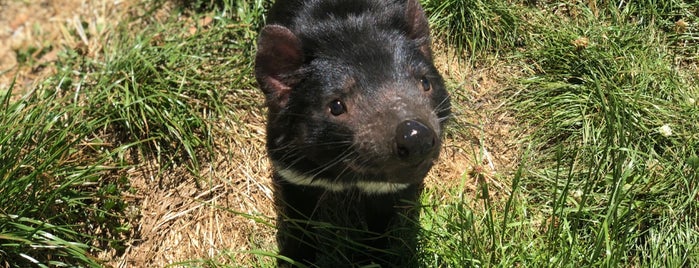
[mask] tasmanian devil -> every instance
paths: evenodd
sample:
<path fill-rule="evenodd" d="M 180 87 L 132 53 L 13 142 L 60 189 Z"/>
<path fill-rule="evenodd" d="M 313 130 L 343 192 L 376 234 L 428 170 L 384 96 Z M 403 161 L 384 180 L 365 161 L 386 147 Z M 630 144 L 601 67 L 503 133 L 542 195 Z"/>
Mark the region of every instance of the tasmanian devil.
<path fill-rule="evenodd" d="M 389 266 L 405 266 L 414 260 L 417 213 L 415 208 L 424 178 L 439 155 L 443 123 L 450 114 L 450 104 L 443 80 L 433 64 L 428 23 L 418 0 L 279 0 L 270 9 L 266 25 L 259 34 L 255 73 L 268 107 L 267 148 L 274 172 L 273 178 L 278 216 L 278 243 L 280 254 L 301 263 L 325 266 L 332 264 L 362 264 L 377 263 Z"/>

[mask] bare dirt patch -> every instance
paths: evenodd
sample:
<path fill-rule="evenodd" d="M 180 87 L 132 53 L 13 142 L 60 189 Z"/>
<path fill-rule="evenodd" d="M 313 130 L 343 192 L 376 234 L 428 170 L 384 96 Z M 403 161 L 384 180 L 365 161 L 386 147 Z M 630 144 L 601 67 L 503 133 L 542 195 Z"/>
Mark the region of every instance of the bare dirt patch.
<path fill-rule="evenodd" d="M 497 196 L 508 193 L 508 181 L 504 181 L 520 161 L 521 149 L 516 135 L 517 123 L 512 113 L 503 108 L 506 100 L 502 94 L 508 85 L 508 77 L 516 76 L 517 72 L 500 62 L 492 62 L 488 65 L 473 67 L 463 58 L 455 57 L 453 52 L 446 52 L 442 45 L 438 45 L 435 62 L 446 80 L 455 83 L 452 87 L 452 98 L 454 118 L 451 124 L 455 131 L 447 136 L 440 160 L 428 178 L 427 187 L 455 187 L 465 179 L 465 185 L 475 199 L 480 177 L 487 180 L 491 193 Z"/>
<path fill-rule="evenodd" d="M 15 79 L 14 95 L 20 95 L 27 90 L 32 88 L 45 77 L 55 73 L 55 63 L 59 58 L 59 54 L 69 49 L 79 51 L 90 58 L 98 56 L 104 44 L 105 36 L 109 31 L 127 12 L 135 1 L 131 0 L 115 1 L 81 0 L 48 0 L 30 1 L 10 0 L 0 2 L 0 93 L 4 93 Z"/>

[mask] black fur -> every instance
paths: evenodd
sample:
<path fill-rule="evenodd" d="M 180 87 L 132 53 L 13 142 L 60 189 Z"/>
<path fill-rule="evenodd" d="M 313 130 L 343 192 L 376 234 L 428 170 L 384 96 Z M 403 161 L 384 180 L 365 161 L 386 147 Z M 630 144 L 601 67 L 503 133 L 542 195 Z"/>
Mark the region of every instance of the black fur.
<path fill-rule="evenodd" d="M 423 180 L 439 153 L 443 123 L 450 114 L 449 99 L 440 75 L 432 63 L 429 30 L 424 13 L 417 0 L 330 0 L 282 1 L 273 4 L 268 17 L 268 25 L 260 32 L 256 62 L 256 77 L 265 96 L 268 109 L 267 150 L 274 167 L 275 196 L 278 208 L 278 241 L 281 254 L 302 263 L 322 266 L 377 263 L 387 266 L 405 266 L 414 261 L 417 210 L 413 207 L 418 200 Z"/>

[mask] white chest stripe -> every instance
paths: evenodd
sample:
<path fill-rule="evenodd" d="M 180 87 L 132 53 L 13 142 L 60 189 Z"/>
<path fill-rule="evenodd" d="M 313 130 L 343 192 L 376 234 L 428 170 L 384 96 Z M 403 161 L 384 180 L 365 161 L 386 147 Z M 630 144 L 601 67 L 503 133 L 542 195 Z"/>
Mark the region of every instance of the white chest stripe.
<path fill-rule="evenodd" d="M 371 181 L 361 181 L 354 183 L 336 182 L 321 178 L 313 178 L 315 177 L 305 175 L 289 169 L 278 169 L 278 173 L 287 181 L 293 184 L 305 186 L 310 186 L 323 188 L 332 191 L 341 191 L 356 187 L 361 191 L 368 194 L 372 194 L 393 193 L 405 189 L 410 186 L 410 184 L 402 183 L 377 182 Z"/>

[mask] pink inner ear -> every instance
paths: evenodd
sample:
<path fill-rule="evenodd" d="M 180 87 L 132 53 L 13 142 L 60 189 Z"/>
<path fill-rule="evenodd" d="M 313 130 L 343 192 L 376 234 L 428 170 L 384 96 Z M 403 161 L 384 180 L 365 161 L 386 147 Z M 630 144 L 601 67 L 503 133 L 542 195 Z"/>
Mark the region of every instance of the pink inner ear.
<path fill-rule="evenodd" d="M 408 34 L 411 39 L 416 40 L 420 43 L 420 52 L 429 60 L 431 60 L 432 56 L 429 24 L 426 17 L 424 12 L 421 6 L 417 0 L 408 0 L 407 5 L 406 14 L 406 21 L 408 22 L 409 30 Z"/>
<path fill-rule="evenodd" d="M 269 74 L 287 74 L 295 71 L 300 68 L 303 61 L 303 55 L 300 40 L 288 29 L 279 25 L 269 25 L 264 27 L 261 33 L 258 45 L 258 51 L 256 63 L 263 67 L 263 71 Z"/>
<path fill-rule="evenodd" d="M 274 76 L 268 76 L 264 78 L 266 86 L 274 89 L 273 96 L 270 96 L 268 99 L 269 104 L 275 105 L 278 108 L 284 107 L 288 101 L 291 90 L 291 87 L 284 83 Z"/>
<path fill-rule="evenodd" d="M 278 25 L 269 25 L 264 27 L 259 37 L 258 44 L 258 50 L 255 62 L 255 75 L 261 87 L 267 98 L 268 107 L 275 109 L 281 109 L 287 104 L 291 90 L 297 81 L 293 76 L 301 67 L 303 63 L 303 54 L 300 41 L 290 30 L 285 27 Z"/>
<path fill-rule="evenodd" d="M 406 15 L 406 19 L 409 24 L 409 34 L 410 38 L 415 39 L 429 38 L 430 31 L 428 22 L 423 10 L 421 6 L 417 0 L 408 0 L 407 5 Z"/>

